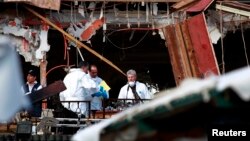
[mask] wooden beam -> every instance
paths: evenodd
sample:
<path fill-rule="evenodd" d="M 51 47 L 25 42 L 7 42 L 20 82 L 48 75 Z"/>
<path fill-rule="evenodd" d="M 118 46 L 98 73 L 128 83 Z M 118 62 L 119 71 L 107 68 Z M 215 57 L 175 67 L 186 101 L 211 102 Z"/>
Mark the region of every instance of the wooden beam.
<path fill-rule="evenodd" d="M 40 65 L 40 84 L 43 86 L 41 87 L 46 87 L 47 85 L 46 73 L 47 71 L 47 64 L 46 55 L 45 53 L 44 58 L 45 59 L 41 60 Z M 47 108 L 47 103 L 45 102 L 42 103 L 42 108 L 45 109 Z M 47 100 L 42 100 L 45 101 Z"/>
<path fill-rule="evenodd" d="M 198 68 L 198 66 L 197 61 L 195 57 L 195 53 L 192 45 L 192 41 L 189 33 L 188 26 L 188 25 L 187 21 L 185 21 L 180 24 L 183 38 L 184 40 L 186 50 L 188 55 L 190 66 L 193 76 L 193 77 L 197 77 L 197 78 L 201 77 L 201 74 Z"/>
<path fill-rule="evenodd" d="M 110 61 L 98 53 L 94 50 L 84 44 L 72 36 L 56 25 L 51 22 L 46 18 L 41 15 L 33 10 L 25 6 L 26 9 L 33 14 L 39 18 L 44 21 L 51 26 L 56 29 L 60 32 L 67 37 L 68 40 L 72 41 L 78 45 L 76 46 L 79 46 L 86 49 L 88 51 L 93 54 L 97 57 L 99 58 L 116 70 L 125 76 L 127 75 L 119 68 Z"/>
<path fill-rule="evenodd" d="M 202 0 L 189 7 L 186 11 L 189 12 L 197 12 L 204 11 L 215 1 L 213 0 Z"/>
<path fill-rule="evenodd" d="M 180 1 L 172 6 L 173 8 L 178 9 L 179 9 L 188 5 L 192 3 L 198 1 L 196 0 L 180 0 Z"/>
<path fill-rule="evenodd" d="M 47 60 L 45 59 L 43 60 L 41 60 L 40 65 L 40 85 L 41 83 L 42 87 L 46 87 L 47 85 L 47 81 L 46 77 L 47 69 L 46 70 L 47 66 Z"/>
<path fill-rule="evenodd" d="M 186 48 L 184 43 L 183 34 L 181 30 L 180 24 L 175 24 L 177 25 L 173 25 L 175 26 L 176 36 L 176 42 L 178 51 L 180 55 L 180 61 L 182 62 L 184 75 L 185 78 L 191 78 L 193 76 L 192 71 L 190 67 L 189 60 L 189 58 L 187 54 Z"/>
<path fill-rule="evenodd" d="M 26 95 L 25 97 L 28 97 L 31 103 L 35 103 L 37 102 L 45 99 L 58 94 L 59 93 L 65 90 L 66 90 L 66 86 L 64 84 L 62 80 L 58 80 L 60 81 L 55 81 L 55 82 L 49 85 L 48 86 L 36 91 L 31 93 L 31 94 Z"/>
<path fill-rule="evenodd" d="M 209 37 L 208 30 L 207 32 L 207 27 L 204 13 L 202 13 L 186 20 L 187 22 L 187 27 L 191 38 L 192 48 L 193 48 L 195 53 L 194 54 L 197 61 L 198 67 L 202 77 L 206 77 L 206 76 L 211 74 L 212 73 L 216 75 L 219 75 L 220 73 L 216 58 L 214 51 L 214 49 Z"/>
<path fill-rule="evenodd" d="M 248 11 L 243 10 L 231 7 L 227 6 L 219 5 L 221 4 L 216 4 L 216 9 L 228 12 L 241 15 L 244 16 L 250 17 L 250 12 Z"/>
<path fill-rule="evenodd" d="M 181 59 L 179 54 L 178 47 L 176 39 L 176 33 L 174 25 L 171 25 L 164 28 L 165 31 L 164 32 L 166 40 L 168 50 L 172 66 L 173 73 L 175 78 L 176 85 L 179 85 L 184 78 L 185 78 L 184 74 L 184 70 Z"/>
<path fill-rule="evenodd" d="M 177 85 L 179 85 L 181 81 L 185 78 L 190 77 L 207 77 L 212 73 L 218 75 L 220 74 L 215 54 L 214 53 L 213 47 L 209 38 L 208 32 L 206 28 L 206 25 L 204 13 L 202 13 L 187 20 L 182 23 L 178 23 L 174 25 L 167 26 L 165 29 L 165 34 L 168 47 L 169 53 L 170 58 L 175 79 Z"/>

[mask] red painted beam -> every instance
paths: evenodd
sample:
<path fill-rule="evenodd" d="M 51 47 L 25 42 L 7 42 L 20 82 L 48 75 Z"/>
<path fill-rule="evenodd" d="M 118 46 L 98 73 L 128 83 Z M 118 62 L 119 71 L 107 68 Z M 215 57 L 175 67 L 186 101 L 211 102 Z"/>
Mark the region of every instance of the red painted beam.
<path fill-rule="evenodd" d="M 211 71 L 212 72 L 217 75 L 221 74 L 220 73 L 219 71 L 217 62 L 212 44 L 210 40 L 209 35 L 207 30 L 207 26 L 205 21 L 205 17 L 203 13 L 202 13 L 187 20 L 189 33 L 191 38 L 193 48 L 194 48 L 196 58 L 199 70 L 203 76 L 204 76 Z"/>

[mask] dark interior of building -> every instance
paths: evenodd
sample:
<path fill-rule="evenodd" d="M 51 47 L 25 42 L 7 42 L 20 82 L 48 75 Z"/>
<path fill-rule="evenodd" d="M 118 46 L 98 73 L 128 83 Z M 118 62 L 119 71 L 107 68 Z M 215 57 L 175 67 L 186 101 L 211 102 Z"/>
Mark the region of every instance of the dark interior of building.
<path fill-rule="evenodd" d="M 103 33 L 100 29 L 97 34 L 93 36 L 91 40 L 91 44 L 84 43 L 102 55 L 110 60 L 125 72 L 129 69 L 136 69 L 138 76 L 138 80 L 146 83 L 154 84 L 158 84 L 160 90 L 170 88 L 175 86 L 175 83 L 169 58 L 167 49 L 165 45 L 165 40 L 162 40 L 158 34 L 153 35 L 151 30 L 133 30 L 121 31 L 117 30 L 110 31 L 106 31 L 106 40 L 107 41 L 103 42 Z M 83 56 L 86 61 L 93 63 L 97 65 L 99 69 L 99 76 L 105 80 L 111 88 L 110 93 L 110 97 L 117 98 L 120 88 L 127 82 L 126 77 L 109 66 L 101 60 L 96 57 L 84 49 L 80 49 Z M 48 62 L 47 71 L 48 71 L 57 66 L 67 64 L 67 60 L 68 59 L 64 60 L 64 42 L 62 34 L 55 30 L 50 30 L 48 36 L 48 43 L 50 44 L 51 48 L 47 54 L 47 58 Z M 54 69 L 47 75 L 47 84 L 52 83 L 57 80 L 62 80 L 66 74 L 65 67 Z M 76 65 L 73 67 L 77 67 L 77 63 L 81 60 L 80 56 L 77 52 L 75 47 L 70 46 L 68 49 L 69 53 L 69 59 L 70 65 Z M 26 74 L 30 67 L 39 70 L 39 69 L 35 67 L 30 65 L 30 63 L 25 63 L 23 57 L 21 57 L 24 74 Z"/>
<path fill-rule="evenodd" d="M 99 30 L 96 35 L 92 36 L 91 43 L 84 43 L 110 60 L 125 72 L 129 69 L 135 69 L 137 72 L 139 81 L 157 84 L 159 85 L 160 90 L 170 88 L 175 86 L 175 83 L 171 65 L 168 54 L 168 51 L 165 45 L 165 41 L 161 39 L 158 34 L 152 35 L 152 30 L 132 30 L 120 31 L 116 29 L 105 32 L 106 35 L 105 42 L 103 42 L 103 31 Z M 242 67 L 247 66 L 246 56 L 242 38 L 241 30 L 237 30 L 234 32 L 228 32 L 223 40 L 225 71 L 226 72 Z M 90 53 L 84 49 L 80 49 L 85 60 L 95 64 L 99 67 L 99 76 L 105 80 L 111 87 L 110 96 L 114 98 L 118 95 L 121 86 L 123 86 L 126 82 L 126 77 L 121 74 Z M 50 30 L 48 42 L 51 46 L 51 49 L 47 55 L 48 64 L 47 71 L 56 66 L 61 65 L 66 65 L 68 61 L 64 59 L 64 41 L 61 33 L 55 30 Z M 63 80 L 66 73 L 62 67 L 51 71 L 47 77 L 47 85 L 57 80 Z M 69 65 L 76 65 L 81 59 L 75 48 L 76 47 L 69 47 Z M 221 40 L 219 40 L 217 44 L 213 44 L 218 64 L 221 72 L 222 72 L 222 57 Z M 247 38 L 249 35 L 249 29 L 245 29 L 244 34 L 247 55 L 250 54 L 249 48 L 250 42 Z M 28 63 L 24 63 L 24 60 L 21 56 L 24 75 L 31 68 L 38 69 Z"/>
<path fill-rule="evenodd" d="M 234 32 L 232 31 L 228 32 L 223 40 L 224 57 L 225 67 L 225 72 L 227 72 L 243 67 L 248 65 L 247 62 L 247 58 L 250 54 L 250 49 L 249 51 L 250 46 L 250 42 L 249 38 L 250 34 L 250 30 L 248 29 L 244 29 L 243 32 L 245 45 L 246 51 L 246 55 L 245 52 L 242 36 L 242 33 L 240 29 L 239 29 Z M 221 41 L 220 39 L 216 45 L 213 45 L 220 70 L 222 73 L 222 54 Z"/>

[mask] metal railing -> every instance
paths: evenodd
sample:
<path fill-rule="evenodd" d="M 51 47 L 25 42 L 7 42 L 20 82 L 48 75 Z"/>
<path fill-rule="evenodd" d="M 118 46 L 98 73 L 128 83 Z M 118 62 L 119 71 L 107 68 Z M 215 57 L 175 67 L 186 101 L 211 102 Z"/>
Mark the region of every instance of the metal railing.
<path fill-rule="evenodd" d="M 142 104 L 146 102 L 150 101 L 150 99 L 139 99 L 141 100 L 135 99 L 121 99 L 109 98 L 111 99 L 106 99 L 102 101 L 102 118 L 105 119 L 106 117 L 106 113 L 114 111 L 113 112 L 113 113 L 117 113 L 127 109 L 128 108 L 129 108 L 135 105 Z"/>
<path fill-rule="evenodd" d="M 80 103 L 86 103 L 86 109 L 88 116 L 86 116 L 86 119 L 95 119 L 95 114 L 97 113 L 102 114 L 102 119 L 104 119 L 106 118 L 106 114 L 114 114 L 122 111 L 133 106 L 138 104 L 142 104 L 146 102 L 150 101 L 150 99 L 139 99 L 141 100 L 133 99 L 125 99 L 109 98 L 111 99 L 106 99 L 102 100 L 102 109 L 98 110 L 92 110 L 91 107 L 91 101 L 82 100 L 76 101 L 57 101 L 60 103 L 67 103 L 68 107 L 64 107 L 70 110 L 72 103 L 76 103 L 77 104 L 77 108 L 75 109 L 80 109 L 75 111 L 75 112 L 77 115 L 81 114 L 81 110 L 82 110 L 80 107 Z M 54 108 L 54 112 L 59 112 L 61 111 L 56 111 Z M 46 103 L 48 102 L 46 101 L 42 101 Z"/>
<path fill-rule="evenodd" d="M 77 101 L 59 101 L 62 103 L 68 103 L 69 107 L 68 105 L 68 109 L 72 108 L 71 107 L 72 102 L 73 103 L 77 103 L 77 104 L 76 114 L 81 114 L 81 110 L 82 110 L 80 107 L 80 103 L 86 103 L 87 104 L 86 109 L 87 112 L 88 110 L 88 118 L 92 117 L 91 116 L 91 101 L 81 100 Z M 77 111 L 78 110 L 79 108 L 79 111 Z"/>
<path fill-rule="evenodd" d="M 91 110 L 91 101 L 82 100 L 70 101 L 58 101 L 54 102 L 54 106 L 52 110 L 43 110 L 42 117 L 32 117 L 30 120 L 32 121 L 33 125 L 37 127 L 41 127 L 41 129 L 47 129 L 53 127 L 56 129 L 55 132 L 56 134 L 60 133 L 59 130 L 63 132 L 67 130 L 68 131 L 66 128 L 72 127 L 83 128 L 101 121 L 112 116 L 113 115 L 133 106 L 138 104 L 142 104 L 149 101 L 151 99 L 142 99 L 138 100 L 134 99 L 121 99 L 112 98 L 108 99 L 102 100 L 102 109 L 98 110 Z M 63 109 L 67 109 L 70 111 L 72 103 L 76 104 L 74 108 L 77 111 L 73 112 L 69 112 L 74 114 L 74 117 L 72 117 L 65 115 L 61 117 L 57 115 L 58 116 L 54 116 L 53 117 L 54 113 L 62 112 L 62 114 L 65 114 Z M 82 103 L 86 104 L 86 109 L 82 110 L 86 110 L 88 115 L 84 118 L 82 116 L 80 104 Z M 66 102 L 68 107 L 61 106 L 59 106 Z M 43 133 L 49 132 L 49 130 L 44 130 Z M 42 101 L 42 103 L 48 103 L 48 101 Z M 49 111 L 53 115 L 49 117 Z M 100 117 L 96 118 L 96 114 L 100 115 L 98 116 Z M 62 109 L 58 109 L 58 107 L 64 108 Z"/>

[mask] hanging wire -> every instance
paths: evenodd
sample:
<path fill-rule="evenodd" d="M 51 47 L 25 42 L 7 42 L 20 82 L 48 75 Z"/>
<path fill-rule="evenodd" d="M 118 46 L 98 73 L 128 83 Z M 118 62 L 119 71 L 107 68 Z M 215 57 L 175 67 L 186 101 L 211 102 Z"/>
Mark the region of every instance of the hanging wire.
<path fill-rule="evenodd" d="M 106 8 L 106 1 L 104 0 L 102 7 L 103 9 L 103 16 L 104 20 L 105 18 L 106 14 L 105 16 Z M 106 24 L 106 21 L 105 22 Z"/>
<path fill-rule="evenodd" d="M 100 10 L 101 8 L 102 7 L 97 8 L 99 7 L 92 9 L 93 8 L 87 8 L 86 4 L 84 3 L 86 11 L 87 10 L 95 10 L 93 9 L 97 10 Z M 119 3 L 117 4 L 106 6 L 106 8 L 111 8 L 115 6 L 113 5 L 121 5 L 125 3 Z M 70 7 L 73 6 L 65 3 L 60 4 L 66 6 Z M 75 5 L 74 7 L 76 7 Z"/>
<path fill-rule="evenodd" d="M 225 66 L 224 55 L 224 51 L 223 36 L 223 18 L 222 11 L 220 8 L 220 25 L 221 39 L 221 43 L 222 57 L 222 74 L 226 73 L 225 72 Z M 220 7 L 222 4 L 222 2 L 220 2 Z"/>
<path fill-rule="evenodd" d="M 71 1 L 71 5 L 70 10 L 71 8 L 70 13 L 70 20 L 73 24 L 74 19 L 73 21 L 73 8 L 72 3 Z"/>
<path fill-rule="evenodd" d="M 86 15 L 85 17 L 89 17 L 86 4 L 85 2 L 83 3 L 84 11 Z"/>
<path fill-rule="evenodd" d="M 249 66 L 248 55 L 247 54 L 245 40 L 243 31 L 243 27 L 242 22 L 240 23 L 241 27 L 241 34 L 244 48 L 245 55 L 247 63 L 248 67 Z"/>
<path fill-rule="evenodd" d="M 117 18 L 116 5 L 115 3 L 113 6 L 113 7 L 115 18 Z"/>
<path fill-rule="evenodd" d="M 74 11 L 77 11 L 77 7 L 73 6 L 73 13 L 74 22 L 77 23 L 76 17 L 77 13 L 75 12 Z M 74 2 L 74 4 L 75 4 L 75 3 Z"/>
<path fill-rule="evenodd" d="M 150 12 L 151 20 L 152 28 L 155 28 L 153 16 L 153 3 L 151 1 L 150 6 Z"/>
<path fill-rule="evenodd" d="M 130 5 L 127 3 L 126 3 L 126 13 L 127 23 L 127 27 L 130 28 L 129 14 L 128 12 L 129 12 L 128 6 Z"/>
<path fill-rule="evenodd" d="M 208 70 L 204 73 L 204 76 L 208 76 L 210 74 L 214 74 L 214 71 L 217 71 L 217 66 L 216 66 L 214 67 L 213 67 Z M 218 67 L 222 66 L 222 62 L 221 64 L 218 64 Z"/>
<path fill-rule="evenodd" d="M 105 34 L 107 29 L 105 28 L 107 28 L 106 21 L 105 17 L 106 18 L 105 16 L 107 15 L 105 15 L 106 9 L 106 0 L 104 0 L 102 7 L 103 9 L 103 16 L 104 20 L 103 29 L 104 29 L 103 32 L 103 42 L 106 42 L 106 39 Z M 102 56 L 104 56 L 104 52 L 105 48 L 106 47 L 102 46 Z"/>
<path fill-rule="evenodd" d="M 169 9 L 169 3 L 167 3 L 167 20 L 169 25 L 170 23 L 170 19 L 169 12 L 170 14 Z"/>
<path fill-rule="evenodd" d="M 67 66 L 69 66 L 70 58 L 69 54 L 69 50 L 67 50 Z"/>
<path fill-rule="evenodd" d="M 58 65 L 54 67 L 49 70 L 46 74 L 47 77 L 49 73 L 56 69 L 63 67 L 72 67 L 76 65 Z"/>
<path fill-rule="evenodd" d="M 172 24 L 176 24 L 175 23 L 174 13 L 171 13 L 171 18 Z"/>
<path fill-rule="evenodd" d="M 137 12 L 137 17 L 138 23 L 138 27 L 140 27 L 140 3 L 138 3 Z"/>
<path fill-rule="evenodd" d="M 49 12 L 50 14 L 50 19 L 52 19 L 52 12 L 51 8 Z"/>
<path fill-rule="evenodd" d="M 77 47 L 76 47 L 78 52 L 80 56 L 82 61 L 84 61 L 83 55 L 82 54 L 79 48 Z"/>
<path fill-rule="evenodd" d="M 67 51 L 68 43 L 66 38 L 64 34 L 63 36 L 64 42 L 64 60 L 66 60 L 67 56 Z"/>
<path fill-rule="evenodd" d="M 142 40 L 144 40 L 148 33 L 149 33 L 149 29 L 144 36 L 135 44 L 127 47 L 121 47 L 115 44 L 111 41 L 107 35 L 105 35 L 106 39 L 115 47 L 119 49 L 123 49 L 122 50 L 126 49 L 130 49 L 135 47 L 139 44 L 140 44 Z"/>
<path fill-rule="evenodd" d="M 149 14 L 149 10 L 148 3 L 146 3 L 146 22 L 147 24 L 149 19 L 148 18 Z"/>
<path fill-rule="evenodd" d="M 19 17 L 18 4 L 17 2 L 16 4 L 16 13 L 17 17 Z"/>

